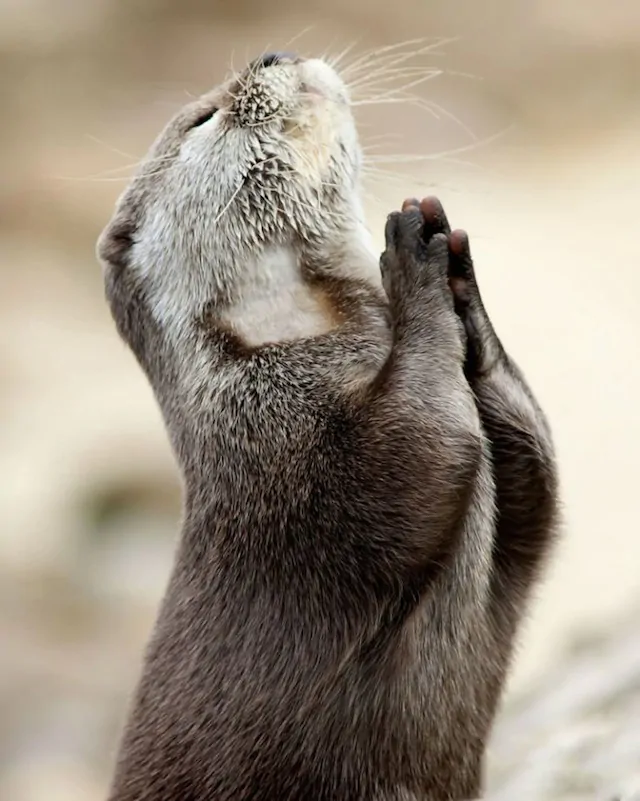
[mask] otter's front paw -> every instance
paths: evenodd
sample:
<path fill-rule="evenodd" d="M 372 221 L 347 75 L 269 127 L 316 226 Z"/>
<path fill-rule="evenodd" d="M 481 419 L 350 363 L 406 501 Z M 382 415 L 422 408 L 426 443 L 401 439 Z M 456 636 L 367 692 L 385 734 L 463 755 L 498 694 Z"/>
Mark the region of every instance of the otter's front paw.
<path fill-rule="evenodd" d="M 454 230 L 449 237 L 450 260 L 449 265 L 449 282 L 453 296 L 456 313 L 464 327 L 467 344 L 467 350 L 465 362 L 465 373 L 470 380 L 489 372 L 499 360 L 504 359 L 504 352 L 482 302 L 471 256 L 468 236 L 464 230 Z"/>
<path fill-rule="evenodd" d="M 381 257 L 380 263 L 383 285 L 393 308 L 424 288 L 431 287 L 441 295 L 443 302 L 453 306 L 451 294 L 448 288 L 448 265 L 449 257 L 447 237 L 445 233 L 437 233 L 433 225 L 425 220 L 425 216 L 415 201 L 405 201 L 402 212 L 393 212 L 388 218 L 385 230 L 386 249 Z"/>

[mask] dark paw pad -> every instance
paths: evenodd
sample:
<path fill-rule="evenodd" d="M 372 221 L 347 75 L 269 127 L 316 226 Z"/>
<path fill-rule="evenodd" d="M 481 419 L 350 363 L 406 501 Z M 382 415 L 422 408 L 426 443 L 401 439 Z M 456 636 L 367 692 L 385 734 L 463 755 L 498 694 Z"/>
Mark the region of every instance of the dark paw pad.
<path fill-rule="evenodd" d="M 451 230 L 449 223 L 441 203 L 436 197 L 431 196 L 425 198 L 420 202 L 419 207 L 424 219 L 424 225 L 423 236 L 426 243 L 436 234 L 450 234 Z"/>
<path fill-rule="evenodd" d="M 470 251 L 469 238 L 466 232 L 462 230 L 454 230 L 449 237 L 449 249 L 450 253 L 448 274 L 450 287 L 455 299 L 456 307 L 460 310 L 468 306 L 472 300 L 476 287 L 473 263 Z"/>

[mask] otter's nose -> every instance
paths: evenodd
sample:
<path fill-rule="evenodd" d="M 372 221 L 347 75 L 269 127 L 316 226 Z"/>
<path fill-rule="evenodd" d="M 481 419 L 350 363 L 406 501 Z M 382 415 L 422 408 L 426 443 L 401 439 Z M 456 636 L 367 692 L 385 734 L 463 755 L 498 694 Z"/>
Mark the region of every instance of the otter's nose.
<path fill-rule="evenodd" d="M 265 54 L 253 62 L 252 67 L 259 67 L 266 68 L 283 62 L 296 63 L 300 61 L 299 57 L 294 53 L 286 52 L 275 52 Z"/>

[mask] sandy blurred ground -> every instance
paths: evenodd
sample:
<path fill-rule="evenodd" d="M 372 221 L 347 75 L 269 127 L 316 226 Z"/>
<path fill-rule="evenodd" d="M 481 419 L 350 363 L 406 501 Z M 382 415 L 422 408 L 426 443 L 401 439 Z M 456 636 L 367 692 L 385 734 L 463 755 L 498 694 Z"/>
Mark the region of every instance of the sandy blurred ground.
<path fill-rule="evenodd" d="M 469 229 L 487 306 L 505 343 L 525 370 L 550 416 L 557 437 L 565 506 L 565 538 L 523 634 L 511 690 L 515 698 L 558 664 L 570 643 L 603 627 L 614 632 L 640 599 L 640 532 L 637 521 L 640 432 L 640 318 L 640 249 L 636 217 L 640 204 L 640 6 L 630 0 L 605 4 L 592 0 L 496 0 L 484 3 L 408 0 L 391 10 L 380 0 L 273 3 L 124 0 L 3 0 L 0 4 L 0 279 L 0 638 L 0 801 L 98 801 L 104 790 L 126 699 L 168 570 L 179 514 L 179 483 L 154 401 L 141 373 L 115 333 L 105 306 L 93 244 L 131 170 L 167 117 L 187 99 L 220 79 L 232 59 L 236 66 L 265 49 L 295 48 L 305 53 L 337 52 L 357 40 L 346 62 L 370 49 L 427 36 L 403 49 L 417 52 L 410 65 L 443 70 L 439 78 L 408 90 L 413 102 L 391 104 L 389 90 L 416 77 L 368 88 L 369 97 L 386 101 L 356 108 L 370 161 L 366 196 L 373 230 L 380 232 L 385 213 L 410 194 L 439 193 L 455 226 Z M 457 38 L 425 53 L 425 45 L 441 38 Z"/>

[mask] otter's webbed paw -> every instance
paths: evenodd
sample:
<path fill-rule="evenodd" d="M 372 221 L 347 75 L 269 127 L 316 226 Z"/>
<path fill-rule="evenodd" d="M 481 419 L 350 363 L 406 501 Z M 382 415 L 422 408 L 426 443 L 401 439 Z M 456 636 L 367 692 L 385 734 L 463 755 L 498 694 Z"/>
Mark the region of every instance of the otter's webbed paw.
<path fill-rule="evenodd" d="M 439 296 L 441 302 L 453 307 L 452 297 L 448 287 L 448 263 L 449 259 L 447 238 L 445 234 L 437 232 L 434 226 L 427 222 L 419 206 L 405 204 L 402 212 L 393 212 L 388 218 L 385 230 L 386 248 L 381 257 L 380 264 L 383 284 L 393 310 L 397 312 L 399 308 L 427 290 L 428 294 Z"/>
<path fill-rule="evenodd" d="M 449 283 L 454 300 L 455 311 L 464 328 L 467 345 L 465 363 L 465 373 L 469 379 L 488 373 L 498 361 L 504 358 L 504 353 L 483 304 L 477 282 L 467 233 L 462 230 L 454 230 L 449 237 Z"/>
<path fill-rule="evenodd" d="M 413 199 L 404 201 L 403 210 L 418 207 L 424 219 L 424 236 L 427 238 L 439 233 L 447 236 L 449 247 L 449 257 L 447 270 L 449 287 L 452 293 L 456 312 L 466 327 L 470 309 L 479 299 L 479 293 L 470 252 L 468 235 L 462 230 L 452 230 L 442 205 L 436 197 L 431 196 L 419 201 Z"/>
<path fill-rule="evenodd" d="M 467 233 L 460 229 L 452 231 L 441 203 L 436 197 L 429 197 L 421 201 L 419 206 L 425 218 L 426 223 L 432 230 L 445 233 L 448 238 L 449 251 L 448 274 L 448 282 L 456 313 L 462 328 L 462 338 L 466 342 L 465 373 L 469 379 L 488 371 L 502 355 L 502 348 L 496 336 L 482 302 L 474 270 Z"/>

